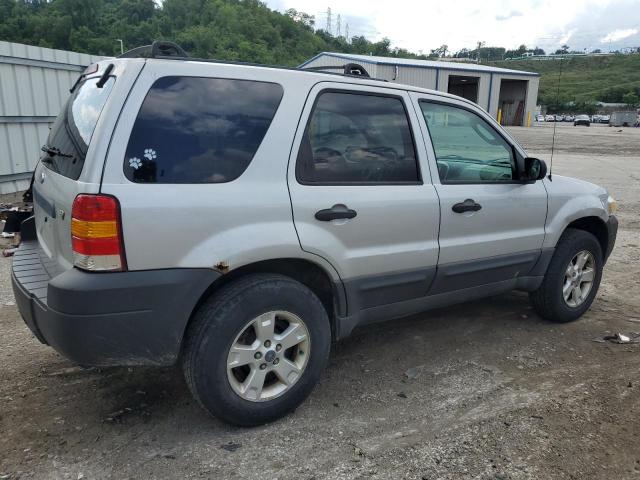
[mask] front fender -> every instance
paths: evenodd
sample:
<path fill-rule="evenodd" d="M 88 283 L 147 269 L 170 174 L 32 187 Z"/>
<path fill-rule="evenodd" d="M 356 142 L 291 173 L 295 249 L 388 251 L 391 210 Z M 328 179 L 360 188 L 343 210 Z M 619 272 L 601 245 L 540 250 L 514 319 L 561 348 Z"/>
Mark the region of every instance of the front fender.
<path fill-rule="evenodd" d="M 546 233 L 543 248 L 554 247 L 569 224 L 581 218 L 590 217 L 596 217 L 606 223 L 609 217 L 600 197 L 607 194 L 605 190 L 595 185 L 580 180 L 554 175 L 552 182 L 545 178 L 545 185 L 549 194 L 547 219 L 545 229 Z"/>

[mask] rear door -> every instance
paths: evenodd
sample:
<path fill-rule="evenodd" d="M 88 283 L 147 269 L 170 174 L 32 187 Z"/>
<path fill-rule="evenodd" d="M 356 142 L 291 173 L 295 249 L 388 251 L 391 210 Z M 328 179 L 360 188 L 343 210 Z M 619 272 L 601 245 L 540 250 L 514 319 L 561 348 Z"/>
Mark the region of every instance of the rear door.
<path fill-rule="evenodd" d="M 440 252 L 437 277 L 432 294 L 509 280 L 527 274 L 539 257 L 544 239 L 547 208 L 547 193 L 542 181 L 526 184 L 518 180 L 518 162 L 523 162 L 523 152 L 491 122 L 482 111 L 466 103 L 435 96 L 412 93 L 427 139 L 431 141 L 435 187 L 441 201 Z"/>
<path fill-rule="evenodd" d="M 424 144 L 419 137 L 417 118 L 407 93 L 399 90 L 347 84 L 324 82 L 315 86 L 309 95 L 296 136 L 289 164 L 288 178 L 296 229 L 303 249 L 324 258 L 336 268 L 345 284 L 350 315 L 359 310 L 393 303 L 426 295 L 434 275 L 438 256 L 439 207 L 436 192 L 431 182 Z"/>

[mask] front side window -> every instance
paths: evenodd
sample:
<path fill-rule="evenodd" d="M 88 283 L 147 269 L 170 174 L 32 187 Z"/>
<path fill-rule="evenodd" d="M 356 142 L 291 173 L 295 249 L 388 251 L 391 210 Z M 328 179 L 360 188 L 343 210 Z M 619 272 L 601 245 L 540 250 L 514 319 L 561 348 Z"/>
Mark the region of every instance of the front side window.
<path fill-rule="evenodd" d="M 278 84 L 254 81 L 210 78 L 169 76 L 158 79 L 153 85 L 144 100 L 133 127 L 127 148 L 124 163 L 124 172 L 129 180 L 140 183 L 220 183 L 232 181 L 240 176 L 249 165 L 268 130 L 283 95 L 283 88 Z"/>
<path fill-rule="evenodd" d="M 450 105 L 421 101 L 420 106 L 427 124 L 436 157 L 439 176 L 442 183 L 491 183 L 512 182 L 516 177 L 515 161 L 512 147 L 480 116 L 470 111 Z"/>
<path fill-rule="evenodd" d="M 339 92 L 324 92 L 319 95 L 312 112 L 300 146 L 296 168 L 297 179 L 303 183 L 344 183 L 348 184 L 377 183 L 415 183 L 420 181 L 413 139 L 403 101 L 395 97 Z"/>

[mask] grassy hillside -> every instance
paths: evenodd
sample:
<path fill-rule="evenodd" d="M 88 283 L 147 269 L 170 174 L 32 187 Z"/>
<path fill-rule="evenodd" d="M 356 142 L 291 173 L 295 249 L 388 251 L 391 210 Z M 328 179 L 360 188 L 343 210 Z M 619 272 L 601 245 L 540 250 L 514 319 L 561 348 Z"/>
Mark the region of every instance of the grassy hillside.
<path fill-rule="evenodd" d="M 580 57 L 562 60 L 562 75 L 560 79 L 560 103 L 574 102 L 579 103 L 586 103 L 599 101 L 606 102 L 626 102 L 630 97 L 624 97 L 630 93 L 640 95 L 640 53 L 631 55 L 624 55 L 593 57 Z M 560 60 L 520 60 L 496 62 L 493 64 L 500 67 L 537 72 L 542 75 L 540 83 L 539 98 L 539 104 L 551 105 L 555 103 L 558 86 L 558 78 L 560 66 Z"/>

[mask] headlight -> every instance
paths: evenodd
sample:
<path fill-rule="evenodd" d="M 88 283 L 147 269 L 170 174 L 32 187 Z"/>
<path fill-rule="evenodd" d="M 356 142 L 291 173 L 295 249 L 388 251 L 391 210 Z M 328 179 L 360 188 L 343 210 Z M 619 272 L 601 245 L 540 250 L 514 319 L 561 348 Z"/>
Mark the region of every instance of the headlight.
<path fill-rule="evenodd" d="M 613 214 L 617 211 L 618 205 L 617 201 L 610 195 L 609 195 L 607 199 L 607 207 L 609 215 Z"/>

